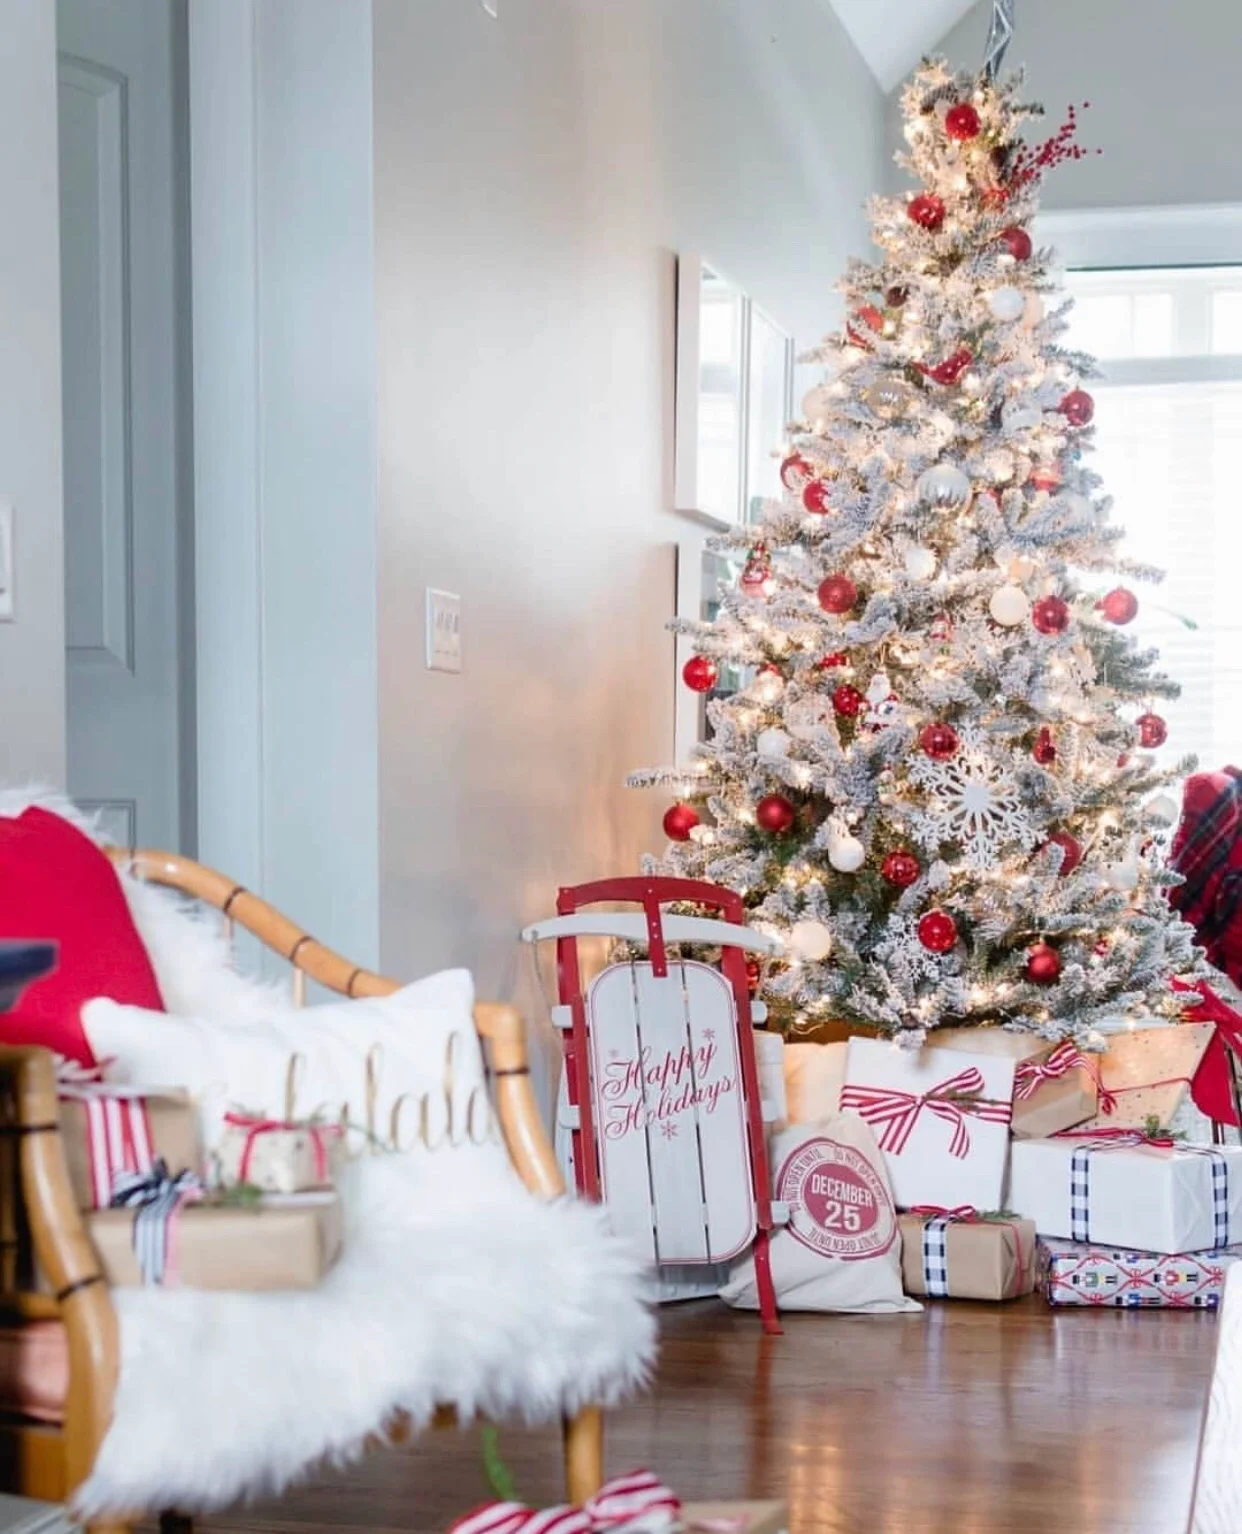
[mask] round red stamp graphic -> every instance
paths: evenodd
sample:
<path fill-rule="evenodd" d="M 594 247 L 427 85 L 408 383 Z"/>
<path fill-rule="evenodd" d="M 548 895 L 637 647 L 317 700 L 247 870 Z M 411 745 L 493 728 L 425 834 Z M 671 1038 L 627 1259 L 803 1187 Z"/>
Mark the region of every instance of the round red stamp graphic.
<path fill-rule="evenodd" d="M 821 1255 L 856 1261 L 886 1252 L 893 1243 L 897 1230 L 895 1210 L 880 1175 L 858 1149 L 822 1136 L 806 1142 L 788 1156 L 776 1179 L 775 1199 L 790 1206 L 789 1234 Z"/>

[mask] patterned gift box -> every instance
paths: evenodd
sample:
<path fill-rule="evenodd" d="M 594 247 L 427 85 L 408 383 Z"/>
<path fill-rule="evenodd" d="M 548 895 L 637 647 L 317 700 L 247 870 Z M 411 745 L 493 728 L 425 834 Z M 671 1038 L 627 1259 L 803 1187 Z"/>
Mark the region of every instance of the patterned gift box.
<path fill-rule="evenodd" d="M 242 1184 L 255 1186 L 264 1192 L 290 1194 L 335 1184 L 343 1155 L 344 1140 L 340 1127 L 299 1121 L 282 1121 L 241 1113 L 228 1113 L 214 1158 L 219 1186 L 227 1188 Z"/>
<path fill-rule="evenodd" d="M 897 1206 L 904 1208 L 923 1206 L 1000 1208 L 1008 1148 L 1015 1062 L 1007 1058 L 931 1048 L 910 1051 L 888 1042 L 854 1037 L 848 1041 L 840 1110 L 858 1114 L 871 1125 L 885 1159 Z"/>
<path fill-rule="evenodd" d="M 1215 1252 L 1161 1254 L 1054 1239 L 1041 1239 L 1039 1246 L 1039 1286 L 1050 1305 L 1131 1308 L 1155 1307 L 1193 1309 L 1216 1309 L 1221 1302 L 1227 1268 L 1242 1258 L 1242 1245 Z"/>
<path fill-rule="evenodd" d="M 934 1034 L 935 1046 L 1009 1058 L 1015 1063 L 1012 1135 L 1017 1139 L 1046 1137 L 1087 1122 L 1097 1114 L 1098 1056 L 1083 1055 L 1072 1042 L 1052 1044 L 1033 1035 L 991 1026 L 938 1029 Z"/>
<path fill-rule="evenodd" d="M 1099 1113 L 1085 1127 L 1144 1128 L 1151 1121 L 1167 1129 L 1184 1100 L 1213 1035 L 1215 1025 L 1188 1023 L 1147 1028 L 1138 1028 L 1111 1036 L 1107 1050 L 1099 1057 L 1102 1087 Z"/>

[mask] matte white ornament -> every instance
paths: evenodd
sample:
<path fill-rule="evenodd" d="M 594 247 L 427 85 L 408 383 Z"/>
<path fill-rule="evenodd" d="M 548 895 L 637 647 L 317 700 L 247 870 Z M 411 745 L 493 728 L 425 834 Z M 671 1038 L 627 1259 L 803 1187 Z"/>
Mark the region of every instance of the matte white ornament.
<path fill-rule="evenodd" d="M 1030 603 L 1025 593 L 1019 586 L 1007 585 L 999 588 L 993 593 L 989 605 L 989 611 L 993 619 L 999 624 L 1006 627 L 1015 626 L 1024 622 L 1030 610 Z"/>
<path fill-rule="evenodd" d="M 828 384 L 813 387 L 804 397 L 802 403 L 802 414 L 804 420 L 813 426 L 829 419 L 837 406 L 838 399 Z"/>
<path fill-rule="evenodd" d="M 838 871 L 845 873 L 852 873 L 858 870 L 865 861 L 866 855 L 863 843 L 848 835 L 830 845 L 828 856 L 831 866 Z"/>
<path fill-rule="evenodd" d="M 935 573 L 938 563 L 936 554 L 932 550 L 920 545 L 912 545 L 905 551 L 904 560 L 906 571 L 911 579 L 920 581 L 928 579 Z"/>
<path fill-rule="evenodd" d="M 817 962 L 828 956 L 832 946 L 832 933 L 826 925 L 814 919 L 803 919 L 794 924 L 790 932 L 787 945 L 790 952 L 799 959 L 810 962 Z"/>
<path fill-rule="evenodd" d="M 1169 795 L 1159 795 L 1151 800 L 1145 807 L 1145 817 L 1154 824 L 1171 825 L 1179 819 L 1179 807 L 1176 801 Z"/>
<path fill-rule="evenodd" d="M 962 508 L 969 504 L 971 497 L 971 481 L 961 469 L 951 464 L 943 463 L 932 466 L 919 477 L 916 488 L 920 499 L 926 504 L 942 509 L 955 509 Z"/>
<path fill-rule="evenodd" d="M 1026 297 L 1020 290 L 1010 285 L 993 290 L 987 297 L 987 304 L 992 314 L 998 321 L 1006 323 L 1013 322 L 1024 314 L 1026 307 Z"/>
<path fill-rule="evenodd" d="M 1002 408 L 1002 424 L 1009 433 L 1038 427 L 1042 420 L 1042 412 L 1037 407 L 1018 400 L 1010 400 Z"/>
<path fill-rule="evenodd" d="M 1032 291 L 1027 294 L 1024 303 L 1023 324 L 1029 328 L 1033 328 L 1041 322 L 1045 313 L 1045 306 L 1039 293 Z"/>
<path fill-rule="evenodd" d="M 774 727 L 763 730 L 756 739 L 756 748 L 759 755 L 773 757 L 785 757 L 788 753 L 791 742 L 789 735 L 783 730 Z"/>
<path fill-rule="evenodd" d="M 1106 866 L 1104 873 L 1105 883 L 1115 891 L 1124 892 L 1133 890 L 1139 882 L 1139 869 L 1137 859 L 1131 856 L 1125 860 Z"/>

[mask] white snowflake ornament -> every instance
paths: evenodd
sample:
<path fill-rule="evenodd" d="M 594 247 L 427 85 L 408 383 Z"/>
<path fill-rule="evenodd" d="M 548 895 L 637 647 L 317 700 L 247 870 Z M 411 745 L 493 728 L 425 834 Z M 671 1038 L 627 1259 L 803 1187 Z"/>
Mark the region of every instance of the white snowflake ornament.
<path fill-rule="evenodd" d="M 959 749 L 952 758 L 940 762 L 919 754 L 908 768 L 911 780 L 927 790 L 927 806 L 913 817 L 915 835 L 926 849 L 934 850 L 945 842 L 955 842 L 962 847 L 966 867 L 980 872 L 996 868 L 1005 847 L 1016 842 L 1029 851 L 1039 839 L 1025 809 L 1019 787 L 1008 768 L 993 755 L 976 729 L 962 728 Z"/>

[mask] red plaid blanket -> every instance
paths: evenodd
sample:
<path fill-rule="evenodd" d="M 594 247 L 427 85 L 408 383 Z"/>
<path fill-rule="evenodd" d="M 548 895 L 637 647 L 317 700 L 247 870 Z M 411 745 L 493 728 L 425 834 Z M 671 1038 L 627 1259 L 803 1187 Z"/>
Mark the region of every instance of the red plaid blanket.
<path fill-rule="evenodd" d="M 1173 843 L 1170 864 L 1186 881 L 1170 892 L 1170 902 L 1194 929 L 1209 961 L 1237 984 L 1242 984 L 1242 771 L 1230 766 L 1221 772 L 1191 775 L 1184 790 L 1183 815 Z"/>

